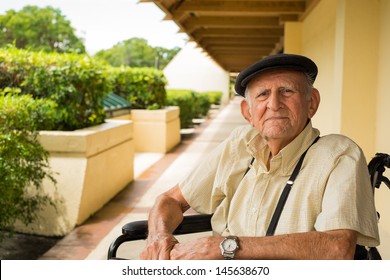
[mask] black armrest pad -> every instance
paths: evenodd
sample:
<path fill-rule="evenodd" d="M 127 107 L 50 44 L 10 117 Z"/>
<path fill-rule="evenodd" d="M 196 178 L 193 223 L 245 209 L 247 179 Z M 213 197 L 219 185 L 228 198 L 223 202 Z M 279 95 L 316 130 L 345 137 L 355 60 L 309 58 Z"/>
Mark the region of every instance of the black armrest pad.
<path fill-rule="evenodd" d="M 135 240 L 146 239 L 147 235 L 147 226 L 148 228 L 147 220 L 141 220 L 143 221 L 138 221 L 132 222 L 125 224 L 122 228 L 122 234 L 127 236 L 131 236 L 132 237 L 131 240 Z"/>
<path fill-rule="evenodd" d="M 212 230 L 211 225 L 211 219 L 212 215 L 203 214 L 201 215 L 193 215 L 185 216 L 182 222 L 174 232 L 174 234 L 185 234 L 203 232 L 210 231 Z M 146 239 L 147 235 L 147 229 L 148 225 L 146 220 L 141 221 L 137 221 L 125 224 L 122 228 L 122 233 L 127 236 L 131 236 L 131 240 Z"/>
<path fill-rule="evenodd" d="M 211 219 L 212 215 L 204 214 L 200 215 L 194 215 L 184 216 L 184 218 L 182 222 L 177 228 L 174 232 L 174 234 L 185 234 L 203 232 L 210 231 L 212 230 L 211 223 Z"/>

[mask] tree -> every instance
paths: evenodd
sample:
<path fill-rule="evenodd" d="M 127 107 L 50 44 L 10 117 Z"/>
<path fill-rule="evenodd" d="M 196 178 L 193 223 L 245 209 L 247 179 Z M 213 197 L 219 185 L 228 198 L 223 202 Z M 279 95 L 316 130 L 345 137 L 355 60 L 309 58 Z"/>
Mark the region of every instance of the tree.
<path fill-rule="evenodd" d="M 113 66 L 120 66 L 143 67 L 154 67 L 158 69 L 164 68 L 169 62 L 177 53 L 181 49 L 177 47 L 173 49 L 167 49 L 160 47 L 156 47 L 156 48 L 149 46 L 146 40 L 141 38 L 133 38 L 120 42 L 111 48 L 106 50 L 102 50 L 95 54 L 96 58 L 105 60 Z"/>
<path fill-rule="evenodd" d="M 180 50 L 179 46 L 172 49 L 168 49 L 160 47 L 157 47 L 155 48 L 157 55 L 156 57 L 157 59 L 155 66 L 158 69 L 163 69 L 176 55 Z"/>
<path fill-rule="evenodd" d="M 81 39 L 76 36 L 74 28 L 71 25 L 70 21 L 66 19 L 59 9 L 56 9 L 49 6 L 45 8 L 40 8 L 36 6 L 25 6 L 22 10 L 18 11 L 12 10 L 7 11 L 5 15 L 0 15 L 0 48 L 13 43 L 18 48 L 28 48 L 35 51 L 44 51 L 49 52 L 56 51 L 60 53 L 67 53 L 71 52 L 80 53 L 85 53 L 85 47 Z"/>

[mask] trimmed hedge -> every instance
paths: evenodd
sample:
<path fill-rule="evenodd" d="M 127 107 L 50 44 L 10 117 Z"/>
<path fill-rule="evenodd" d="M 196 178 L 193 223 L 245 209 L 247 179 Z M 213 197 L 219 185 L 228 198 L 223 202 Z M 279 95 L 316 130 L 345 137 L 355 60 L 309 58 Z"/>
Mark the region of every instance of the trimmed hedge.
<path fill-rule="evenodd" d="M 37 220 L 37 211 L 41 209 L 45 205 L 52 202 L 51 198 L 36 191 L 34 195 L 31 195 L 31 191 L 42 189 L 41 184 L 43 179 L 48 177 L 51 181 L 56 182 L 49 171 L 48 156 L 48 152 L 46 152 L 37 140 L 37 130 L 54 126 L 56 104 L 48 100 L 35 100 L 30 95 L 18 96 L 14 93 L 20 90 L 7 89 L 0 91 L 0 203 L 0 234 L 6 230 L 14 231 L 14 221 L 19 220 L 25 224 L 30 224 Z"/>
<path fill-rule="evenodd" d="M 195 93 L 195 102 L 194 106 L 195 112 L 195 118 L 201 118 L 205 116 L 207 116 L 209 110 L 211 106 L 211 103 L 209 97 L 207 93 Z"/>
<path fill-rule="evenodd" d="M 192 119 L 206 116 L 212 104 L 220 104 L 222 92 L 207 92 L 199 93 L 189 90 L 171 90 L 167 92 L 165 88 L 167 81 L 162 71 L 151 68 L 112 67 L 103 62 L 85 55 L 45 53 L 31 52 L 10 47 L 11 48 L 0 49 L 0 89 L 16 89 L 23 94 L 30 94 L 35 98 L 49 99 L 57 103 L 56 119 L 53 129 L 58 130 L 74 130 L 99 124 L 104 122 L 105 116 L 103 101 L 109 92 L 113 92 L 125 98 L 130 102 L 133 109 L 158 109 L 169 105 L 180 106 L 181 128 L 192 127 Z"/>
<path fill-rule="evenodd" d="M 59 130 L 73 130 L 99 124 L 104 122 L 105 116 L 103 105 L 103 99 L 110 90 L 111 83 L 109 81 L 105 72 L 108 66 L 104 63 L 91 58 L 87 55 L 46 53 L 40 52 L 31 52 L 14 48 L 8 48 L 4 49 L 0 49 L 0 88 L 20 88 L 22 94 L 30 94 L 35 98 L 46 98 L 58 103 L 57 112 L 58 115 L 54 129 Z"/>
<path fill-rule="evenodd" d="M 222 92 L 203 92 L 199 93 L 191 90 L 181 89 L 168 89 L 167 92 L 167 105 L 178 106 L 180 107 L 180 113 L 181 127 L 186 128 L 193 127 L 193 122 L 191 121 L 195 118 L 201 118 L 207 116 L 209 109 L 210 111 L 211 104 L 219 104 L 222 96 Z"/>
<path fill-rule="evenodd" d="M 133 109 L 159 109 L 165 107 L 166 103 L 166 92 L 165 87 L 167 83 L 166 79 L 162 71 L 154 68 L 142 67 L 143 68 L 120 67 L 118 68 L 111 68 L 110 75 L 113 85 L 113 92 L 125 98 L 130 102 Z"/>
<path fill-rule="evenodd" d="M 192 119 L 195 118 L 196 111 L 195 110 L 195 92 L 190 90 L 176 90 L 169 89 L 167 92 L 167 104 L 171 106 L 179 106 L 180 110 L 180 120 L 181 128 L 188 128 L 193 127 Z"/>
<path fill-rule="evenodd" d="M 220 105 L 223 93 L 220 91 L 208 91 L 206 92 L 202 92 L 202 94 L 206 94 L 208 97 L 211 104 Z"/>

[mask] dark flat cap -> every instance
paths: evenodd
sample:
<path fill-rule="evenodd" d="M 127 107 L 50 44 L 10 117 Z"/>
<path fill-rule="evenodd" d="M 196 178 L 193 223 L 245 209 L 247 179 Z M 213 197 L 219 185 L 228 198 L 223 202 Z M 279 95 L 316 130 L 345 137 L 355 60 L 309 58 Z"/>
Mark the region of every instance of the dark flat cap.
<path fill-rule="evenodd" d="M 235 90 L 240 96 L 245 96 L 245 89 L 249 82 L 253 78 L 258 74 L 269 70 L 276 69 L 288 69 L 300 71 L 305 73 L 314 81 L 317 75 L 318 71 L 316 64 L 310 59 L 304 56 L 292 54 L 278 54 L 274 55 L 268 56 L 258 61 L 252 65 L 240 72 L 236 80 L 235 85 Z"/>

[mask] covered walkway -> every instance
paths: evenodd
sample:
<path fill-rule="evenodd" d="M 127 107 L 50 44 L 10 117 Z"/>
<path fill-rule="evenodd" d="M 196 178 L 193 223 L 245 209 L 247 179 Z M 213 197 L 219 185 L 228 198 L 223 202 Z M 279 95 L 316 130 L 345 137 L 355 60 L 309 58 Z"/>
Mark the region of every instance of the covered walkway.
<path fill-rule="evenodd" d="M 194 133 L 184 137 L 182 143 L 172 151 L 164 155 L 158 154 L 144 154 L 136 155 L 135 162 L 135 180 L 131 183 L 104 207 L 84 223 L 62 239 L 39 259 L 50 260 L 79 260 L 86 259 L 95 260 L 106 259 L 108 248 L 113 239 L 120 235 L 122 225 L 132 221 L 146 219 L 150 208 L 153 204 L 157 195 L 167 190 L 179 182 L 206 154 L 227 137 L 234 128 L 247 122 L 241 115 L 239 105 L 242 97 L 235 97 L 228 105 L 217 111 L 211 113 L 211 117 L 195 129 Z M 123 246 L 118 252 L 118 256 L 133 258 L 137 256 L 139 248 L 144 245 L 140 241 L 135 248 Z"/>

